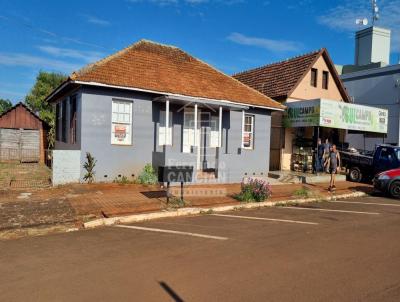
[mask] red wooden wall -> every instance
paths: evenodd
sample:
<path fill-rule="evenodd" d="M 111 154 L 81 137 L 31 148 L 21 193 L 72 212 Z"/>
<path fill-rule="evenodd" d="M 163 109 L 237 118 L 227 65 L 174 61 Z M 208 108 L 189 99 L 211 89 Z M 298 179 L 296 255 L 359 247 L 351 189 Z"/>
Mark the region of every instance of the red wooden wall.
<path fill-rule="evenodd" d="M 8 112 L 0 116 L 0 128 L 13 128 L 20 129 L 18 128 L 29 129 L 35 129 L 37 130 L 42 129 L 42 121 L 35 116 L 26 108 L 22 104 L 18 104 Z"/>
<path fill-rule="evenodd" d="M 7 112 L 0 116 L 0 128 L 22 129 L 39 130 L 40 132 L 40 162 L 43 163 L 45 159 L 45 151 L 48 146 L 47 136 L 48 126 L 43 122 L 36 116 L 26 108 L 23 104 L 19 103 Z"/>

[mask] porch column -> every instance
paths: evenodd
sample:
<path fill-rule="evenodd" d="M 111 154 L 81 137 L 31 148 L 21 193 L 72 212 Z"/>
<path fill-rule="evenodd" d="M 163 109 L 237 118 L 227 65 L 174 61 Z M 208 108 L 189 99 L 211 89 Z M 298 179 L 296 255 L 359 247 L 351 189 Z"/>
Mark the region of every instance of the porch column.
<path fill-rule="evenodd" d="M 165 132 L 165 145 L 168 145 L 169 143 L 168 139 L 169 123 L 169 100 L 167 97 L 166 102 L 166 114 L 165 129 L 166 127 Z"/>
<path fill-rule="evenodd" d="M 198 138 L 198 132 L 197 134 L 198 128 L 197 130 L 198 126 L 198 107 L 197 102 L 194 107 L 194 133 L 195 139 L 194 137 L 195 146 L 198 147 L 197 136 Z"/>
<path fill-rule="evenodd" d="M 243 148 L 243 135 L 244 131 L 245 117 L 245 110 L 242 110 L 242 123 L 241 138 L 241 148 Z"/>
<path fill-rule="evenodd" d="M 219 106 L 219 147 L 222 147 L 222 106 Z"/>

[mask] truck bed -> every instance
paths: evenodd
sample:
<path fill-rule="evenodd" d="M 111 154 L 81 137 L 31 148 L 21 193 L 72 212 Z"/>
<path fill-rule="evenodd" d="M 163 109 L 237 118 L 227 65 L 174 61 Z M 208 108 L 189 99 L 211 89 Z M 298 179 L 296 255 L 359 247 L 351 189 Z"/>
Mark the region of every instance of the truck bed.
<path fill-rule="evenodd" d="M 344 151 L 340 151 L 340 154 L 342 162 L 342 166 L 347 167 L 355 166 L 368 168 L 372 167 L 373 163 L 373 156 L 365 155 L 358 153 Z"/>

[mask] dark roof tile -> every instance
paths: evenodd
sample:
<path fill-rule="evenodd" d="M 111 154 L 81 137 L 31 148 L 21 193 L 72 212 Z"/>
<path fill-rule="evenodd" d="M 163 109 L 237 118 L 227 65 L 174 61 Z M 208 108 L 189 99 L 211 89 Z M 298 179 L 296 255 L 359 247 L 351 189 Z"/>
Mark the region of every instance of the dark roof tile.
<path fill-rule="evenodd" d="M 304 55 L 295 57 L 284 61 L 278 62 L 257 68 L 235 74 L 232 76 L 245 84 L 272 98 L 277 98 L 287 97 L 289 93 L 293 90 L 295 86 L 316 60 L 321 53 L 321 49 Z"/>

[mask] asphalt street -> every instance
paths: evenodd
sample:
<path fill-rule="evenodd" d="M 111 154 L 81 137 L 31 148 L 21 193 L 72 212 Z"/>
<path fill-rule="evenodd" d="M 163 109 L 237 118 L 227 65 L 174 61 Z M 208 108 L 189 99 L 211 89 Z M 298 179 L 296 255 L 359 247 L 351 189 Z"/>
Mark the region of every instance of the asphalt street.
<path fill-rule="evenodd" d="M 400 201 L 379 197 L 369 197 L 333 202 L 314 203 L 295 207 L 279 207 L 158 220 L 130 225 L 121 225 L 96 229 L 0 242 L 0 301 L 344 301 L 400 301 Z"/>

